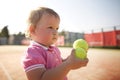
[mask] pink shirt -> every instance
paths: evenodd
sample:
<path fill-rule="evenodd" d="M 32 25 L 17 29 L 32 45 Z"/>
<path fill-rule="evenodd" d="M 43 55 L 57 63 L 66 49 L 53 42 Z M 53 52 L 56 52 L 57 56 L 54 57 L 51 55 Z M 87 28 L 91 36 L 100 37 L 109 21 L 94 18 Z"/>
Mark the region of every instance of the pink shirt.
<path fill-rule="evenodd" d="M 25 72 L 27 72 L 31 70 L 33 70 L 39 68 L 43 68 L 50 69 L 54 68 L 60 64 L 62 63 L 62 59 L 60 55 L 60 52 L 58 48 L 54 46 L 51 46 L 48 48 L 37 43 L 33 41 L 32 41 L 30 45 L 27 50 L 26 49 L 25 55 L 22 60 L 23 65 Z"/>

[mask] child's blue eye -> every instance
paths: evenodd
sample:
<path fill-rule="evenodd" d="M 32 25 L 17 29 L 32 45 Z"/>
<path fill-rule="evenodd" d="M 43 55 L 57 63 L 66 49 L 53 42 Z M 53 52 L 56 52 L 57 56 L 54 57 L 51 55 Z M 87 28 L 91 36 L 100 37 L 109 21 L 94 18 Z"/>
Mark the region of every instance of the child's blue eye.
<path fill-rule="evenodd" d="M 54 29 L 54 27 L 50 26 L 51 27 L 47 27 L 50 29 Z M 55 28 L 55 30 L 58 30 L 60 28 Z"/>
<path fill-rule="evenodd" d="M 50 29 L 52 29 L 52 27 L 47 27 Z"/>
<path fill-rule="evenodd" d="M 56 28 L 57 31 L 59 28 Z"/>

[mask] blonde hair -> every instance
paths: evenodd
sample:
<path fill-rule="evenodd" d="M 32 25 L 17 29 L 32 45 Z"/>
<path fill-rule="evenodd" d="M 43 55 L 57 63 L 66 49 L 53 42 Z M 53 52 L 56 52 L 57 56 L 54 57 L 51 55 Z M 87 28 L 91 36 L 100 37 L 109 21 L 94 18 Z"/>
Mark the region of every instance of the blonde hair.
<path fill-rule="evenodd" d="M 25 34 L 27 38 L 30 38 L 30 33 L 29 29 L 30 25 L 36 26 L 36 25 L 42 17 L 43 15 L 47 13 L 47 14 L 52 15 L 53 15 L 57 18 L 60 19 L 59 15 L 52 9 L 45 7 L 39 7 L 38 9 L 34 10 L 32 10 L 28 18 L 28 29 L 27 29 Z"/>

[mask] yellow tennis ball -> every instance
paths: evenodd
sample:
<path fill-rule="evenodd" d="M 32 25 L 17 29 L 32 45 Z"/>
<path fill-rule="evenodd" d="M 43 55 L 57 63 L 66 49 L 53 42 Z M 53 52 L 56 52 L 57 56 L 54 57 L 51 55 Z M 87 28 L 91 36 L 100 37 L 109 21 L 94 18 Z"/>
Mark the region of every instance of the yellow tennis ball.
<path fill-rule="evenodd" d="M 87 57 L 87 54 L 85 50 L 81 48 L 76 48 L 75 51 L 75 55 L 77 58 L 84 59 Z"/>
<path fill-rule="evenodd" d="M 73 46 L 74 49 L 78 48 L 82 48 L 86 50 L 87 51 L 88 50 L 88 46 L 87 42 L 83 39 L 76 39 L 78 40 L 74 41 Z"/>

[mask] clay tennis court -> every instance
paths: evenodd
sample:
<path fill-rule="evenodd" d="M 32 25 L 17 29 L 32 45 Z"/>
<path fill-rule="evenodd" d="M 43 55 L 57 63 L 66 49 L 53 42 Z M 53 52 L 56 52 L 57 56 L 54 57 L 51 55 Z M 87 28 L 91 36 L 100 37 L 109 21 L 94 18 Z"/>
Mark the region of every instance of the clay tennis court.
<path fill-rule="evenodd" d="M 110 49 L 98 49 L 90 48 L 88 52 L 88 54 L 89 62 L 87 66 L 80 69 L 70 71 L 68 75 L 69 80 L 120 80 L 120 50 Z M 26 46 L 0 46 L 0 80 L 27 80 L 27 79 L 23 70 L 20 63 L 20 60 L 23 53 L 26 48 Z M 71 48 L 60 48 L 61 52 L 63 53 L 62 55 L 64 58 L 70 54 Z"/>

